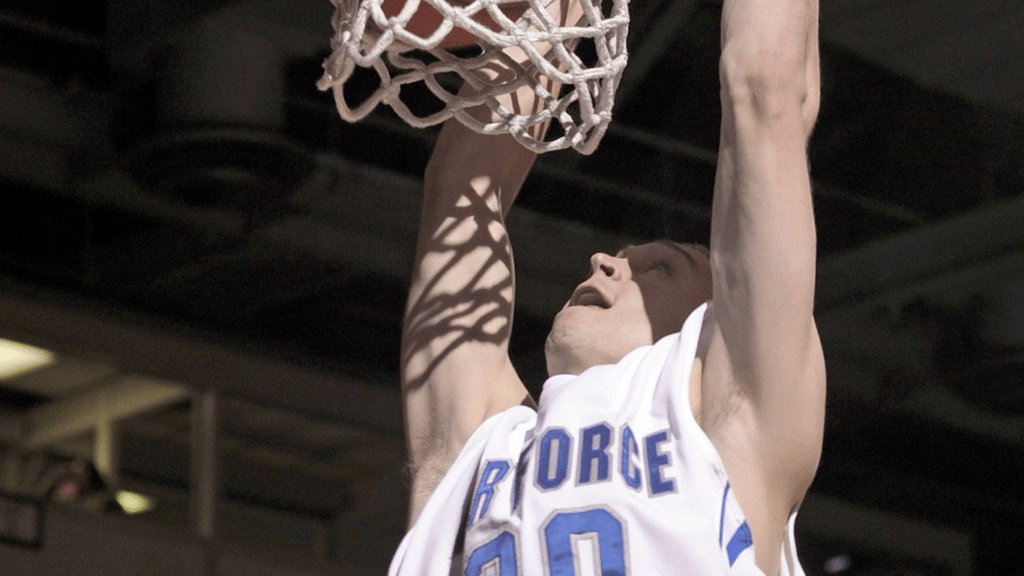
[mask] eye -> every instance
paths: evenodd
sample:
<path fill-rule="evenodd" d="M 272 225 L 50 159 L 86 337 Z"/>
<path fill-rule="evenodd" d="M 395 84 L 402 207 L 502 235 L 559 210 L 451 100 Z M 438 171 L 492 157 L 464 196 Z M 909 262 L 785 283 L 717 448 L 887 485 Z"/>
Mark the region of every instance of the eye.
<path fill-rule="evenodd" d="M 671 275 L 672 270 L 668 262 L 663 260 L 659 260 L 654 262 L 648 266 L 647 272 L 657 272 L 662 273 L 667 275 Z"/>

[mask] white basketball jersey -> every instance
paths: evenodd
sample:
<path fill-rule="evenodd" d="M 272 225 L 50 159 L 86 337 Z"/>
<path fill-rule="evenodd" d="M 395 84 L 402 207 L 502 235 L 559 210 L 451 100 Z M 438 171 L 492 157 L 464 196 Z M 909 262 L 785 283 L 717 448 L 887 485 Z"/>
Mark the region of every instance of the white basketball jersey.
<path fill-rule="evenodd" d="M 396 552 L 389 571 L 390 576 L 637 576 L 687 574 L 704 576 L 763 574 L 755 565 L 751 533 L 731 489 L 718 452 L 692 416 L 688 394 L 688 381 L 707 305 L 695 309 L 680 332 L 632 352 L 616 364 L 592 367 L 579 376 L 557 375 L 546 381 L 537 412 L 520 405 L 490 418 L 475 431 Z M 782 575 L 803 575 L 794 548 L 791 517 L 782 551 Z"/>

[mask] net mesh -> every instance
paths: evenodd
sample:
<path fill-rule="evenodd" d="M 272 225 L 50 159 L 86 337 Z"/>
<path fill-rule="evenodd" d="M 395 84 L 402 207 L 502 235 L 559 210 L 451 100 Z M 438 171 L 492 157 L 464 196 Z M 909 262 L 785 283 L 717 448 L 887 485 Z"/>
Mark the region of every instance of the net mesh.
<path fill-rule="evenodd" d="M 382 8 L 382 0 L 332 0 L 336 7 L 332 22 L 335 32 L 331 42 L 333 52 L 324 62 L 325 73 L 317 85 L 323 90 L 332 89 L 341 118 L 353 123 L 363 118 L 381 103 L 389 106 L 412 127 L 428 127 L 453 117 L 478 133 L 510 133 L 519 143 L 538 153 L 571 147 L 586 155 L 595 149 L 610 122 L 615 91 L 627 61 L 628 0 L 614 0 L 606 15 L 598 0 L 581 0 L 582 15 L 574 25 L 559 25 L 557 10 L 548 10 L 551 0 L 529 0 L 529 8 L 514 21 L 508 17 L 508 0 L 476 0 L 464 6 L 454 6 L 443 0 L 408 0 L 400 12 L 389 18 Z M 379 86 L 361 102 L 350 105 L 343 88 L 357 66 L 373 70 L 379 77 Z M 420 82 L 443 104 L 443 109 L 419 115 L 409 107 L 409 91 L 403 92 L 403 86 Z M 425 38 L 405 29 L 423 2 L 441 14 L 442 22 Z M 456 27 L 476 36 L 479 49 L 465 55 L 440 47 Z M 533 89 L 538 105 L 529 111 L 511 110 L 505 103 L 514 101 L 511 93 L 525 89 Z M 451 92 L 440 79 L 455 73 L 474 89 L 470 97 Z M 573 50 L 584 38 L 591 43 L 596 60 L 588 66 Z M 534 137 L 532 128 L 549 121 L 561 126 L 546 139 Z M 480 70 L 497 65 L 513 73 L 489 80 Z M 477 21 L 484 13 L 495 22 L 497 31 Z M 469 110 L 485 104 L 491 115 L 469 114 Z M 516 46 L 527 56 L 513 59 Z M 561 86 L 559 90 L 548 90 L 551 85 Z"/>

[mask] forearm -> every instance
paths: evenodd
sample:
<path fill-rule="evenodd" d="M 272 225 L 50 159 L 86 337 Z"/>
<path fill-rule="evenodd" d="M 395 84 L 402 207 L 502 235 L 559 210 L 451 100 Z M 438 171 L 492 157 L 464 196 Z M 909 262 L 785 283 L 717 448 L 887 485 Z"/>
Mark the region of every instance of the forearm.
<path fill-rule="evenodd" d="M 504 221 L 536 157 L 535 153 L 518 144 L 511 135 L 481 135 L 452 119 L 443 126 L 424 174 L 424 193 L 416 260 L 406 312 L 403 369 L 403 380 L 410 389 L 433 377 L 432 371 L 454 368 L 463 372 L 454 376 L 457 382 L 473 379 L 470 372 L 496 363 L 507 354 L 508 335 L 514 304 L 513 256 Z M 485 362 L 460 361 L 459 355 L 483 355 Z M 485 327 L 495 333 L 484 338 L 479 331 Z M 472 93 L 473 88 L 467 85 L 461 89 L 466 96 Z M 481 340 L 487 341 L 483 351 L 479 349 Z M 483 106 L 477 113 L 489 113 Z"/>
<path fill-rule="evenodd" d="M 816 238 L 806 151 L 807 138 L 818 108 L 816 1 L 768 2 L 764 0 L 727 0 L 723 9 L 723 41 L 721 71 L 723 113 L 719 161 L 713 209 L 711 246 L 714 275 L 714 298 L 729 314 L 723 314 L 722 332 L 735 348 L 745 352 L 734 357 L 735 368 L 751 376 L 778 372 L 770 365 L 783 355 L 791 362 L 812 339 Z M 787 349 L 773 354 L 772 348 L 781 343 Z"/>
<path fill-rule="evenodd" d="M 468 379 L 467 373 L 478 368 L 473 365 L 460 367 L 459 357 L 462 350 L 483 341 L 499 355 L 505 353 L 514 300 L 514 280 L 511 248 L 504 222 L 504 213 L 511 204 L 532 162 L 532 155 L 507 136 L 481 136 L 450 120 L 442 130 L 424 178 L 424 194 L 417 251 L 405 317 L 403 379 L 407 388 L 415 388 L 427 380 L 435 380 L 434 372 L 453 366 L 463 371 L 458 380 Z"/>
<path fill-rule="evenodd" d="M 820 95 L 817 31 L 818 0 L 726 0 L 723 7 L 720 74 L 723 115 L 720 151 L 724 156 L 715 200 L 724 200 L 720 215 L 739 219 L 719 227 L 719 233 L 733 227 L 739 232 L 762 221 L 771 223 L 779 204 L 791 205 L 804 216 L 809 216 L 809 180 L 807 176 L 806 143 L 817 115 Z"/>

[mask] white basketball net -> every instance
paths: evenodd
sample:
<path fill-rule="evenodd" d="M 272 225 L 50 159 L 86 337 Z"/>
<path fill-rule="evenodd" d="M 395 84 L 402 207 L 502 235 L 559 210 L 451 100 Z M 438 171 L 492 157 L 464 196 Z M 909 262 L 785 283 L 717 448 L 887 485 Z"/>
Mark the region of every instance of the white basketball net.
<path fill-rule="evenodd" d="M 341 118 L 354 123 L 367 115 L 381 102 L 392 107 L 399 116 L 413 127 L 428 127 L 452 117 L 478 133 L 510 133 L 526 147 L 538 153 L 571 147 L 586 155 L 595 149 L 610 121 L 615 91 L 627 61 L 628 0 L 615 0 L 608 18 L 602 12 L 599 0 L 582 0 L 583 17 L 576 26 L 559 26 L 545 8 L 551 0 L 529 0 L 529 9 L 514 23 L 500 9 L 504 0 L 475 0 L 465 6 L 452 6 L 444 0 L 409 0 L 395 17 L 387 18 L 381 7 L 382 0 L 331 0 L 337 6 L 332 21 L 335 32 L 331 43 L 333 52 L 324 62 L 325 73 L 317 85 L 323 90 L 332 89 Z M 375 70 L 381 83 L 372 95 L 351 108 L 342 89 L 357 65 Z M 418 117 L 402 99 L 401 86 L 421 81 L 444 106 L 443 110 Z M 430 5 L 444 17 L 438 29 L 426 39 L 404 29 L 422 1 Z M 481 51 L 461 58 L 438 46 L 456 26 L 478 37 Z M 498 97 L 526 86 L 532 88 L 542 106 L 525 115 L 513 112 L 499 102 Z M 454 73 L 477 89 L 478 96 L 469 99 L 457 96 L 444 88 L 434 75 Z M 517 72 L 512 80 L 496 84 L 483 82 L 473 71 L 496 61 Z M 551 120 L 560 123 L 564 134 L 550 140 L 539 140 L 530 135 L 529 127 Z M 592 39 L 598 60 L 588 68 L 572 50 L 580 39 Z M 501 51 L 512 46 L 520 46 L 530 59 L 519 65 Z M 492 112 L 493 121 L 480 121 L 466 111 L 484 103 Z M 474 20 L 472 16 L 483 10 L 503 29 L 497 32 Z M 553 79 L 570 89 L 561 89 L 562 95 L 549 93 L 542 80 Z M 437 61 L 426 62 L 409 54 L 414 48 L 430 53 Z M 536 48 L 544 45 L 544 55 Z"/>

